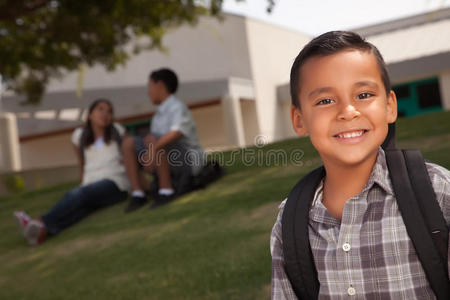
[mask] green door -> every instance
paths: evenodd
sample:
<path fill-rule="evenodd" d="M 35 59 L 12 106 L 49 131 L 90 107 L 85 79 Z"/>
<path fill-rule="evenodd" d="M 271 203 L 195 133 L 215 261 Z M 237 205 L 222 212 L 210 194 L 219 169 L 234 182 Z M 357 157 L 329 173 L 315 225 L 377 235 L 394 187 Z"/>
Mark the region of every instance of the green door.
<path fill-rule="evenodd" d="M 393 89 L 397 96 L 398 110 L 399 117 L 405 116 L 407 117 L 430 112 L 442 110 L 441 97 L 439 87 L 439 82 L 437 78 L 432 78 L 413 82 L 405 84 L 393 86 Z"/>

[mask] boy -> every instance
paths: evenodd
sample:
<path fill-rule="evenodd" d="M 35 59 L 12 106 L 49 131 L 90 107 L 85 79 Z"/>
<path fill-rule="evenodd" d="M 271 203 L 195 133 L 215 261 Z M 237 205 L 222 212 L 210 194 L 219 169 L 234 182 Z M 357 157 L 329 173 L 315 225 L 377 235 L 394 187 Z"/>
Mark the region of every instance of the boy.
<path fill-rule="evenodd" d="M 158 108 L 152 119 L 150 133 L 143 139 L 139 137 L 132 137 L 123 140 L 122 145 L 124 156 L 124 161 L 132 187 L 132 199 L 124 211 L 129 212 L 137 209 L 144 205 L 147 201 L 139 174 L 140 168 L 155 174 L 157 179 L 156 198 L 150 208 L 154 208 L 169 203 L 178 195 L 189 190 L 189 176 L 198 174 L 202 170 L 204 152 L 198 141 L 196 125 L 185 104 L 178 100 L 174 95 L 178 87 L 178 78 L 172 70 L 164 68 L 152 72 L 149 76 L 148 88 L 149 98 Z"/>
<path fill-rule="evenodd" d="M 435 299 L 421 264 L 406 229 L 398 208 L 389 175 L 384 152 L 380 147 L 387 135 L 389 123 L 395 122 L 397 115 L 395 94 L 392 90 L 384 61 L 378 50 L 355 33 L 336 31 L 326 33 L 312 40 L 298 55 L 292 67 L 290 83 L 292 100 L 291 119 L 294 130 L 300 137 L 308 134 L 323 162 L 326 175 L 317 187 L 309 213 L 308 232 L 312 255 L 320 284 L 319 299 Z M 281 222 L 286 199 L 280 206 L 280 211 L 271 236 L 272 272 L 272 299 L 297 299 L 287 275 L 284 258 Z M 448 227 L 450 223 L 450 171 L 428 162 L 426 166 L 438 201 Z"/>

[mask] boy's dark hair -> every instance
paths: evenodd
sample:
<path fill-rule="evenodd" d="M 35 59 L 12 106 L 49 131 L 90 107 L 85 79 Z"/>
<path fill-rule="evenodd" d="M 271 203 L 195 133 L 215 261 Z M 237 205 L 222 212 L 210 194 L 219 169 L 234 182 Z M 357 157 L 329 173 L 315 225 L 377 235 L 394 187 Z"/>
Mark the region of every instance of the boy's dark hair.
<path fill-rule="evenodd" d="M 149 76 L 149 79 L 151 79 L 155 82 L 162 81 L 166 87 L 169 93 L 173 94 L 177 91 L 178 85 L 178 80 L 177 76 L 174 71 L 171 70 L 167 68 L 162 68 L 151 72 Z"/>
<path fill-rule="evenodd" d="M 385 88 L 386 94 L 389 94 L 391 87 L 390 81 L 385 62 L 378 49 L 372 44 L 364 40 L 361 36 L 356 33 L 347 31 L 330 31 L 319 36 L 310 41 L 300 52 L 292 65 L 290 77 L 290 88 L 292 105 L 300 109 L 299 95 L 300 69 L 309 58 L 317 56 L 326 56 L 335 54 L 341 51 L 350 49 L 371 52 L 375 57 L 380 70 L 382 80 Z"/>

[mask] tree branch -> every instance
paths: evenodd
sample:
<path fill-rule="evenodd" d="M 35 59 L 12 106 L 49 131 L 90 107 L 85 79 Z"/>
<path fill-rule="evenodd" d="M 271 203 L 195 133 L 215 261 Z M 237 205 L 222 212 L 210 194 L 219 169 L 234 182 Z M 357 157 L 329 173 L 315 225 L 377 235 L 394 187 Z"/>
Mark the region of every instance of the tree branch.
<path fill-rule="evenodd" d="M 26 1 L 10 0 L 0 6 L 0 21 L 14 22 L 17 18 L 25 16 L 32 13 L 41 8 L 47 5 L 51 0 L 37 0 L 32 2 Z"/>

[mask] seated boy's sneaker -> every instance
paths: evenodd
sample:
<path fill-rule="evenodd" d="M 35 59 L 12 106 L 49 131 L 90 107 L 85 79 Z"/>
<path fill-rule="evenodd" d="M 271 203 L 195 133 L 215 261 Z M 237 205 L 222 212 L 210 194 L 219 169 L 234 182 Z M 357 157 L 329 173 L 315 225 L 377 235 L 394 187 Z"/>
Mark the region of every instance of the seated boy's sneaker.
<path fill-rule="evenodd" d="M 141 197 L 133 196 L 124 211 L 127 213 L 130 212 L 134 211 L 140 208 L 146 204 L 148 202 L 147 197 Z"/>
<path fill-rule="evenodd" d="M 26 227 L 28 223 L 31 219 L 24 211 L 16 211 L 13 213 L 14 217 L 14 218 L 21 234 L 23 234 Z"/>
<path fill-rule="evenodd" d="M 33 220 L 32 218 L 27 224 L 24 231 L 24 236 L 30 245 L 38 245 L 45 241 L 47 234 L 46 228 L 42 222 L 38 220 Z"/>
<path fill-rule="evenodd" d="M 174 193 L 170 195 L 163 195 L 159 194 L 155 197 L 155 201 L 150 205 L 149 209 L 151 210 L 155 209 L 159 207 L 167 204 L 174 200 L 177 196 L 176 193 Z"/>

